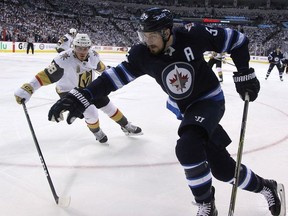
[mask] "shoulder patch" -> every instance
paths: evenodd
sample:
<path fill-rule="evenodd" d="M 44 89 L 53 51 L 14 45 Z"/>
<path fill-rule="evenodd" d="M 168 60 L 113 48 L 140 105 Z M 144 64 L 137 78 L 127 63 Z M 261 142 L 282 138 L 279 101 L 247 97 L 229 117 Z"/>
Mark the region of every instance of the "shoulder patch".
<path fill-rule="evenodd" d="M 184 25 L 185 29 L 189 30 L 187 31 L 189 32 L 193 26 L 194 28 L 195 26 L 195 24 L 193 23 L 189 23 Z"/>
<path fill-rule="evenodd" d="M 71 56 L 66 52 L 62 54 L 61 53 L 60 58 L 63 60 L 65 60 L 69 58 Z"/>

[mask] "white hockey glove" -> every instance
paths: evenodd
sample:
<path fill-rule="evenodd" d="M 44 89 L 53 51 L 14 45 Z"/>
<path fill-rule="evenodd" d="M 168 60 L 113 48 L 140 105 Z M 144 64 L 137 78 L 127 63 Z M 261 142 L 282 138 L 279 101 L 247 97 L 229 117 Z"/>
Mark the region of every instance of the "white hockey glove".
<path fill-rule="evenodd" d="M 18 104 L 22 104 L 22 103 L 24 99 L 26 103 L 28 102 L 34 92 L 34 90 L 32 86 L 30 84 L 26 83 L 24 84 L 19 88 L 15 91 L 14 95 L 16 99 L 16 101 Z"/>

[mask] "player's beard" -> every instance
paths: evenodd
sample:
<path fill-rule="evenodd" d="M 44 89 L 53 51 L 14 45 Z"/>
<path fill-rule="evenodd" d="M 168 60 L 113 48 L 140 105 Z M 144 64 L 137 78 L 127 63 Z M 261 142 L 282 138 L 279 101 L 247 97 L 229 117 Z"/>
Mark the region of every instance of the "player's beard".
<path fill-rule="evenodd" d="M 160 47 L 156 45 L 149 45 L 148 48 L 150 50 L 151 54 L 156 55 L 157 55 L 163 52 L 164 48 L 163 45 Z"/>

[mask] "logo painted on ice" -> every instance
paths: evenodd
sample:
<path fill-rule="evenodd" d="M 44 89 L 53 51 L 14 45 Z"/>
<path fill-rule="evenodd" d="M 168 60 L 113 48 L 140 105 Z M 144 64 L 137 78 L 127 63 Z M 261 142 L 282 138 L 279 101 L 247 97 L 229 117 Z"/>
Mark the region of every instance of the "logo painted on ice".
<path fill-rule="evenodd" d="M 177 62 L 169 65 L 163 70 L 162 75 L 162 80 L 166 90 L 169 95 L 174 99 L 178 100 L 186 98 L 192 93 L 193 89 L 193 84 L 194 74 L 195 72 L 193 67 L 189 64 L 185 62 Z"/>

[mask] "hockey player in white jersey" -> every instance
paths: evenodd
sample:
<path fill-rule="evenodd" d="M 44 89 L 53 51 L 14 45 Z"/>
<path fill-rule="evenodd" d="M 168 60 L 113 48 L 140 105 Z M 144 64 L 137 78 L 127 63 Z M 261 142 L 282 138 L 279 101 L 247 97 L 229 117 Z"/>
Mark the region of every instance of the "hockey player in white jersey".
<path fill-rule="evenodd" d="M 223 82 L 223 77 L 222 66 L 222 62 L 225 63 L 225 54 L 223 53 L 217 53 L 213 51 L 211 51 L 209 57 L 210 58 L 208 62 L 207 63 L 210 68 L 213 68 L 214 64 L 216 64 L 216 71 L 218 75 L 219 79 L 219 82 Z"/>
<path fill-rule="evenodd" d="M 76 87 L 81 89 L 85 87 L 95 79 L 95 70 L 99 72 L 104 71 L 106 67 L 100 59 L 98 54 L 95 50 L 91 49 L 91 40 L 87 34 L 79 34 L 78 32 L 73 42 L 74 48 L 71 48 L 63 52 L 56 56 L 48 67 L 36 74 L 36 76 L 28 83 L 23 84 L 15 93 L 16 100 L 20 105 L 23 101 L 23 99 L 27 102 L 35 91 L 41 87 L 54 83 L 56 83 L 56 90 L 61 98 L 67 94 L 71 90 Z M 87 108 L 83 115 L 90 131 L 95 135 L 96 139 L 101 143 L 107 142 L 107 136 L 100 128 L 98 113 L 98 107 L 112 119 L 121 126 L 121 128 L 126 135 L 141 135 L 142 131 L 140 127 L 132 125 L 118 108 L 112 103 L 108 97 L 103 97 Z M 61 119 L 55 119 L 58 123 Z"/>
<path fill-rule="evenodd" d="M 73 43 L 73 41 L 77 33 L 77 30 L 75 28 L 71 28 L 68 33 L 63 36 L 58 40 L 56 48 L 56 51 L 59 53 L 63 51 L 67 50 L 72 47 Z"/>

